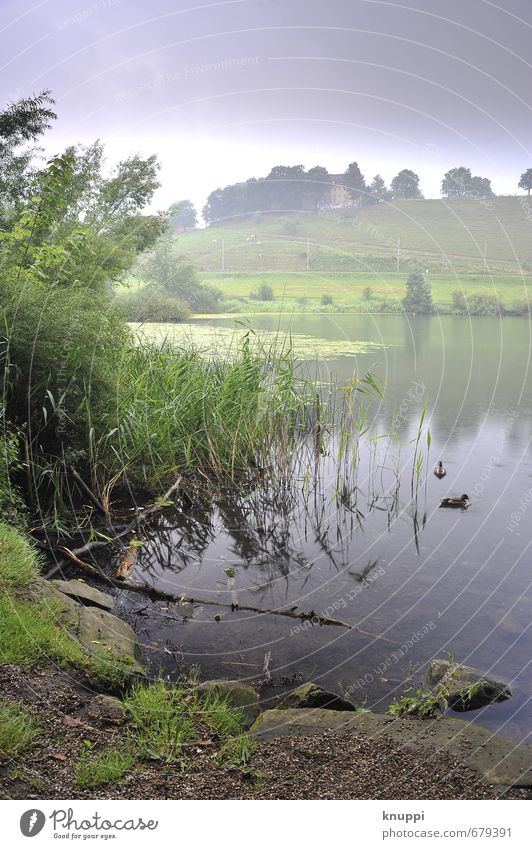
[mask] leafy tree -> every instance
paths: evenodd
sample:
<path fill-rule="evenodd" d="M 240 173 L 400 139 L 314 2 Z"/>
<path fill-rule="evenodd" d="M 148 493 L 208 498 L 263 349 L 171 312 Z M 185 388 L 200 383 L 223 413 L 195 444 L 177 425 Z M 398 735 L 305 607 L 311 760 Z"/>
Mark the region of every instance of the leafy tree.
<path fill-rule="evenodd" d="M 137 268 L 137 273 L 152 290 L 163 290 L 167 294 L 179 299 L 194 312 L 214 312 L 218 310 L 222 299 L 221 293 L 213 287 L 200 283 L 195 267 L 191 261 L 180 253 L 176 241 L 163 236 L 157 243 L 153 251 L 140 258 Z"/>
<path fill-rule="evenodd" d="M 518 185 L 519 188 L 526 190 L 529 197 L 532 187 L 532 168 L 528 168 L 521 176 Z"/>
<path fill-rule="evenodd" d="M 470 182 L 472 177 L 470 168 L 461 167 L 450 169 L 444 176 L 441 186 L 441 194 L 445 197 L 462 197 L 467 195 Z"/>
<path fill-rule="evenodd" d="M 487 178 L 472 176 L 470 169 L 463 166 L 452 169 L 445 174 L 441 186 L 441 194 L 445 197 L 488 197 L 494 195 L 491 186 L 491 181 Z"/>
<path fill-rule="evenodd" d="M 403 169 L 393 179 L 391 183 L 391 190 L 393 198 L 402 198 L 407 199 L 422 198 L 423 196 L 419 186 L 419 176 L 414 172 L 408 169 Z"/>
<path fill-rule="evenodd" d="M 367 190 L 364 177 L 356 161 L 349 164 L 344 176 L 344 182 L 350 193 L 353 200 L 358 200 L 359 202 L 365 197 Z"/>
<path fill-rule="evenodd" d="M 492 197 L 494 194 L 491 185 L 491 181 L 487 178 L 477 176 L 473 176 L 470 181 L 468 189 L 468 196 L 473 197 Z"/>
<path fill-rule="evenodd" d="M 68 147 L 64 155 L 64 161 L 69 163 L 69 179 L 62 189 L 63 206 L 54 214 L 53 225 L 47 233 L 41 231 L 39 238 L 57 242 L 83 233 L 89 246 L 83 267 L 79 263 L 75 280 L 93 288 L 100 288 L 110 282 L 118 280 L 133 263 L 137 254 L 153 245 L 166 226 L 162 216 L 146 216 L 141 214 L 144 206 L 150 201 L 159 184 L 157 178 L 158 164 L 155 155 L 144 159 L 136 155 L 117 164 L 107 176 L 105 170 L 104 147 L 99 140 L 86 147 L 76 146 Z M 36 181 L 36 189 L 39 194 L 40 176 Z"/>
<path fill-rule="evenodd" d="M 433 313 L 433 307 L 432 296 L 430 287 L 426 282 L 423 274 L 419 271 L 414 271 L 409 275 L 406 285 L 406 296 L 403 300 L 403 307 L 406 312 L 416 312 L 428 314 Z"/>
<path fill-rule="evenodd" d="M 49 91 L 46 90 L 37 95 L 9 104 L 7 108 L 0 112 L 0 227 L 6 227 L 29 198 L 31 182 L 36 173 L 36 168 L 31 164 L 37 151 L 32 144 L 51 126 L 51 122 L 57 117 L 51 107 L 54 103 Z"/>
<path fill-rule="evenodd" d="M 305 175 L 304 208 L 313 210 L 317 208 L 322 197 L 329 184 L 329 175 L 327 169 L 321 166 L 315 166 L 307 171 Z"/>
<path fill-rule="evenodd" d="M 173 203 L 168 210 L 168 221 L 173 230 L 181 230 L 194 229 L 197 225 L 197 213 L 195 208 L 190 200 L 186 199 Z"/>
<path fill-rule="evenodd" d="M 372 196 L 381 201 L 388 199 L 389 193 L 384 180 L 380 174 L 376 174 L 370 185 L 369 189 Z"/>

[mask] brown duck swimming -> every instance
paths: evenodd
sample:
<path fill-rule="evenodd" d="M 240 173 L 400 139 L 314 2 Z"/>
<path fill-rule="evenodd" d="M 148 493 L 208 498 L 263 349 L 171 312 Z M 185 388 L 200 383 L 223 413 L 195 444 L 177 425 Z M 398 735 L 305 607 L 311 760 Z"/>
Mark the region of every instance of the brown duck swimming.
<path fill-rule="evenodd" d="M 453 496 L 444 498 L 441 500 L 440 507 L 447 507 L 467 509 L 470 504 L 470 500 L 468 494 L 464 494 L 460 496 Z"/>
<path fill-rule="evenodd" d="M 443 464 L 441 460 L 440 460 L 434 470 L 434 475 L 439 478 L 442 479 L 447 474 L 446 470 L 443 466 Z"/>

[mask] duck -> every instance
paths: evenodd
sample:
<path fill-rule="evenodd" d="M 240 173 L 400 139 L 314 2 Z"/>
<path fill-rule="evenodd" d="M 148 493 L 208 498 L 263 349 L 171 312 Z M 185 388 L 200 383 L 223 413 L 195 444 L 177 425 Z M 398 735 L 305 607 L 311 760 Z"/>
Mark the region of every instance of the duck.
<path fill-rule="evenodd" d="M 440 460 L 434 470 L 434 475 L 440 479 L 442 479 L 447 474 L 446 470 L 443 466 L 443 464 L 441 460 Z"/>
<path fill-rule="evenodd" d="M 441 500 L 440 507 L 449 507 L 466 509 L 470 504 L 470 500 L 468 494 L 464 494 L 460 496 L 456 496 L 446 497 Z"/>

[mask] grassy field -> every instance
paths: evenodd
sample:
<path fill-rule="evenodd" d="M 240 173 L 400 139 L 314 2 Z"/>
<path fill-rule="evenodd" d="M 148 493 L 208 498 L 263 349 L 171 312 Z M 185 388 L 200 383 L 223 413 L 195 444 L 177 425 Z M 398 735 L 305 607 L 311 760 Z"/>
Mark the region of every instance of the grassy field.
<path fill-rule="evenodd" d="M 311 272 L 307 274 L 241 275 L 201 274 L 202 281 L 211 283 L 221 290 L 228 300 L 244 300 L 263 283 L 270 285 L 275 299 L 269 302 L 249 301 L 249 309 L 253 311 L 277 310 L 282 306 L 286 309 L 322 309 L 321 300 L 324 294 L 333 298 L 332 308 L 342 305 L 371 309 L 371 303 L 384 298 L 390 301 L 400 301 L 405 295 L 406 274 L 384 273 L 380 274 L 318 275 Z M 427 279 L 431 286 L 434 302 L 441 307 L 450 307 L 452 302 L 452 291 L 462 289 L 466 295 L 480 290 L 498 297 L 505 306 L 509 307 L 527 298 L 527 285 L 532 286 L 532 278 L 508 275 L 456 274 L 445 275 L 428 273 Z M 371 299 L 364 298 L 364 290 L 371 289 Z"/>
<path fill-rule="evenodd" d="M 518 274 L 532 270 L 532 217 L 525 197 L 500 197 L 485 201 L 472 199 L 398 201 L 357 210 L 343 209 L 329 211 L 321 216 L 301 212 L 291 216 L 259 214 L 205 229 L 187 232 L 178 237 L 180 246 L 202 272 L 218 272 L 222 270 L 227 274 L 266 274 L 310 271 L 318 275 L 365 273 L 369 275 L 397 272 L 397 244 L 400 239 L 399 270 L 406 273 L 415 260 L 433 272 L 464 273 Z"/>

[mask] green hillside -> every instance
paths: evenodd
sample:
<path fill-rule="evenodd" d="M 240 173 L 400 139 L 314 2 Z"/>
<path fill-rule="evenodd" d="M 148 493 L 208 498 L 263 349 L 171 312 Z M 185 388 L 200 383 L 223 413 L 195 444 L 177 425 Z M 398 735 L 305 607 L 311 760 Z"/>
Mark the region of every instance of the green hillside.
<path fill-rule="evenodd" d="M 183 252 L 191 257 L 200 271 L 233 274 L 258 274 L 304 272 L 308 270 L 317 274 L 339 274 L 392 272 L 397 270 L 397 244 L 400 239 L 399 270 L 406 273 L 413 262 L 418 262 L 434 272 L 447 274 L 484 272 L 517 274 L 532 270 L 532 218 L 524 197 L 500 197 L 483 201 L 472 199 L 398 201 L 357 210 L 345 209 L 330 210 L 320 215 L 300 213 L 293 215 L 258 214 L 201 230 L 190 231 L 178 237 Z"/>

